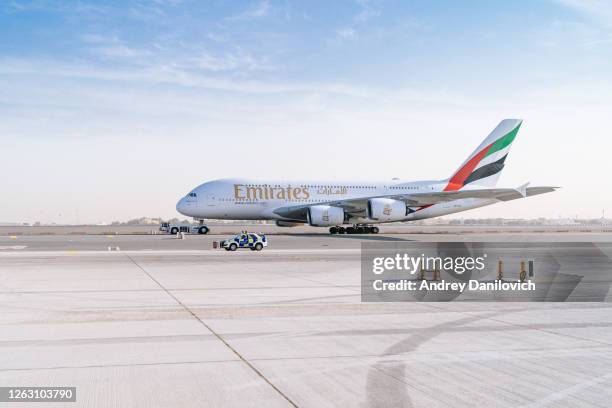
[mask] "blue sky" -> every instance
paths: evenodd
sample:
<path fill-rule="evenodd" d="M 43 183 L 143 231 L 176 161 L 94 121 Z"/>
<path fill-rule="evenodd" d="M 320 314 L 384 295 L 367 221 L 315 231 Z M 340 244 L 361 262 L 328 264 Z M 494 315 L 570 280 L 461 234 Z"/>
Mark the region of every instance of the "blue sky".
<path fill-rule="evenodd" d="M 243 174 L 235 163 L 257 163 L 253 176 L 329 179 L 445 178 L 503 117 L 522 117 L 526 122 L 500 182 L 512 186 L 527 181 L 564 186 L 562 193 L 483 209 L 463 216 L 599 216 L 603 208 L 612 207 L 612 193 L 594 193 L 612 167 L 608 162 L 612 109 L 612 6 L 597 0 L 467 1 L 355 1 L 319 2 L 261 1 L 89 1 L 13 0 L 0 3 L 0 140 L 11 176 L 0 178 L 3 205 L 0 221 L 102 222 L 139 216 L 173 216 L 176 198 L 206 179 Z M 350 158 L 365 152 L 374 153 L 368 160 Z"/>

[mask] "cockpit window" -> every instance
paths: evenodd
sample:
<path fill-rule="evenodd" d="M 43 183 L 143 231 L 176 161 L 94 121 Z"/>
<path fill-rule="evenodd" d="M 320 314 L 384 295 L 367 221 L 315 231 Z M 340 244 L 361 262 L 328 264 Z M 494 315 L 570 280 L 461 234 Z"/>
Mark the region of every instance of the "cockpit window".
<path fill-rule="evenodd" d="M 197 194 L 193 192 L 192 192 L 187 195 L 190 197 L 195 197 L 193 198 L 197 197 Z"/>

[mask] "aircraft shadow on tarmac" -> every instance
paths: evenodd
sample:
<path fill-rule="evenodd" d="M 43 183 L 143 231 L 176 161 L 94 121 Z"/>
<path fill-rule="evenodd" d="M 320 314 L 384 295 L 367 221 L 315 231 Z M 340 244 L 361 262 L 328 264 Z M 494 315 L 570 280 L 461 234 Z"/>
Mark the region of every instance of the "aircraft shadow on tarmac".
<path fill-rule="evenodd" d="M 385 241 L 390 241 L 411 242 L 416 240 L 411 239 L 407 239 L 395 237 L 391 237 L 378 235 L 364 235 L 357 234 L 353 235 L 330 235 L 330 237 L 340 239 L 358 239 L 362 240 Z"/>
<path fill-rule="evenodd" d="M 363 240 L 384 241 L 392 242 L 396 241 L 403 242 L 412 242 L 418 240 L 410 239 L 406 239 L 381 235 L 357 234 L 338 234 L 316 233 L 285 233 L 281 234 L 274 234 L 279 236 L 310 237 L 319 238 L 324 237 L 328 237 L 334 239 L 359 239 Z"/>

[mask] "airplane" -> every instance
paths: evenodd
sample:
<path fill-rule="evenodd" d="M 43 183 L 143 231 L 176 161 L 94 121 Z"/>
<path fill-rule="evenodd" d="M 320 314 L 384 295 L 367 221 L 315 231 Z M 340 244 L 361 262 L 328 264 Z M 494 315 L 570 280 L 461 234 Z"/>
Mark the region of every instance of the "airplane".
<path fill-rule="evenodd" d="M 441 180 L 403 181 L 396 179 L 378 182 L 348 181 L 318 181 L 300 180 L 292 181 L 270 180 L 257 180 L 244 178 L 222 179 L 206 182 L 196 187 L 177 203 L 176 208 L 179 213 L 197 219 L 203 225 L 205 219 L 248 220 L 274 220 L 278 226 L 293 226 L 307 224 L 316 227 L 329 227 L 330 234 L 379 233 L 376 224 L 413 221 L 455 213 L 493 204 L 555 191 L 559 187 L 543 186 L 530 188 L 528 183 L 516 188 L 495 188 L 497 181 L 503 169 L 509 151 L 522 123 L 521 119 L 504 119 L 449 178 Z M 199 230 L 206 233 L 210 230 L 206 227 Z"/>

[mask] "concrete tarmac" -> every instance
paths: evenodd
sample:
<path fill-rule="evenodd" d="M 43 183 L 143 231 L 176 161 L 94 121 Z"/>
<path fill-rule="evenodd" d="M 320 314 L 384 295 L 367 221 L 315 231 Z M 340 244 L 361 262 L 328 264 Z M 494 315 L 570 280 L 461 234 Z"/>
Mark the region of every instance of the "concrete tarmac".
<path fill-rule="evenodd" d="M 612 233 L 596 232 L 575 232 L 557 233 L 551 232 L 529 233 L 484 233 L 480 232 L 466 233 L 417 233 L 383 234 L 333 235 L 322 233 L 272 234 L 268 236 L 270 249 L 359 249 L 362 242 L 410 242 L 419 241 L 438 242 L 442 241 L 501 242 L 612 242 Z M 0 252 L 20 250 L 25 251 L 100 251 L 118 247 L 122 250 L 211 250 L 214 242 L 229 238 L 240 231 L 239 227 L 235 232 L 226 234 L 188 235 L 182 240 L 170 235 L 38 235 L 0 236 Z M 258 229 L 247 229 L 252 232 L 258 232 Z"/>
<path fill-rule="evenodd" d="M 348 236 L 294 235 L 270 237 L 270 248 L 261 252 L 212 250 L 212 242 L 223 236 L 188 236 L 184 241 L 166 236 L 5 236 L 0 239 L 0 376 L 1 386 L 77 386 L 77 402 L 62 405 L 72 407 L 128 406 L 133 407 L 249 406 L 316 407 L 355 406 L 382 407 L 518 407 L 607 407 L 612 396 L 612 304 L 603 303 L 360 303 L 360 242 L 372 240 L 512 240 L 612 241 L 610 234 L 577 233 L 569 234 L 413 234 Z M 62 406 L 56 403 L 36 403 L 35 407 Z M 107 251 L 108 246 L 119 246 L 121 251 Z"/>

